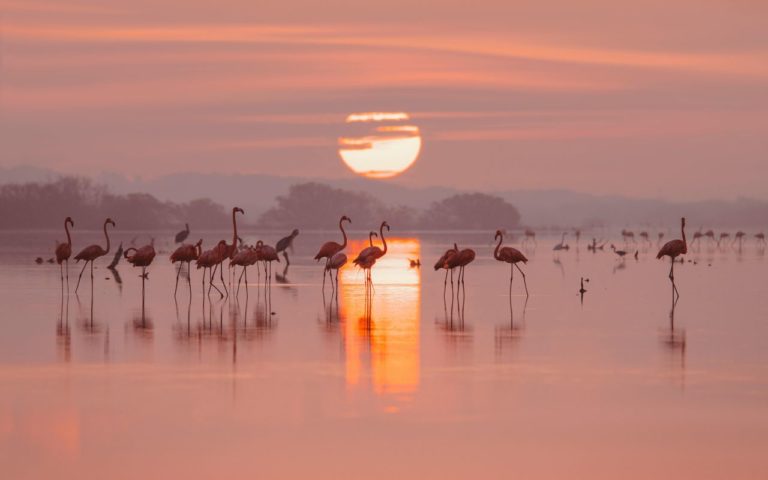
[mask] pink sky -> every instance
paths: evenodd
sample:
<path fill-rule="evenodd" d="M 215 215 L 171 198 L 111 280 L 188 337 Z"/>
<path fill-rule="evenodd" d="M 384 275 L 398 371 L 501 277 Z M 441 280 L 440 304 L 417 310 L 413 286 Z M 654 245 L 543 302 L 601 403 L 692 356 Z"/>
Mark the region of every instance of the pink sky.
<path fill-rule="evenodd" d="M 552 188 L 680 199 L 746 196 L 766 198 L 768 135 L 768 4 L 761 1 L 696 0 L 627 2 L 550 0 L 523 2 L 500 0 L 371 3 L 346 1 L 144 0 L 125 2 L 98 0 L 0 0 L 0 166 L 33 165 L 74 173 L 112 171 L 147 177 L 181 171 L 279 174 L 332 179 L 351 175 L 338 157 L 336 142 L 347 114 L 356 111 L 408 111 L 424 136 L 422 155 L 413 168 L 393 181 L 415 186 L 444 185 L 476 189 L 523 189 Z"/>

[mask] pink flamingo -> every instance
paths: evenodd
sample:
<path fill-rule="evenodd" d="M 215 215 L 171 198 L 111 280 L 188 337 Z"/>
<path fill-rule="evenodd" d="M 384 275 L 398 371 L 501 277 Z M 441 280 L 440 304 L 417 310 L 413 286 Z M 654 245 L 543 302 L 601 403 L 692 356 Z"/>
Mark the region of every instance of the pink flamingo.
<path fill-rule="evenodd" d="M 149 277 L 145 270 L 152 263 L 156 253 L 154 247 L 154 239 L 151 239 L 151 243 L 147 245 L 143 246 L 138 249 L 131 247 L 124 251 L 124 258 L 135 267 L 141 267 L 142 271 L 141 275 L 142 281 L 142 299 L 144 298 L 145 286 L 145 280 Z"/>
<path fill-rule="evenodd" d="M 361 253 L 353 262 L 357 265 L 367 270 L 367 281 L 371 283 L 371 269 L 375 262 L 377 260 L 385 255 L 389 249 L 383 232 L 385 226 L 389 232 L 390 227 L 386 221 L 383 221 L 380 226 L 379 237 L 382 241 L 383 245 L 383 249 L 377 246 L 371 246 L 367 249 L 367 253 L 364 257 Z M 367 259 L 373 258 L 372 262 Z"/>
<path fill-rule="evenodd" d="M 176 278 L 176 284 L 174 292 L 174 296 L 176 296 L 178 285 L 179 276 L 182 269 L 181 263 L 187 263 L 187 268 L 188 276 L 190 280 L 190 289 L 191 287 L 191 273 L 190 268 L 191 262 L 197 260 L 202 252 L 202 238 L 195 244 L 183 244 L 180 246 L 171 254 L 170 259 L 172 263 L 180 262 Z"/>
<path fill-rule="evenodd" d="M 68 284 L 68 262 L 72 252 L 72 245 L 71 236 L 69 230 L 69 225 L 74 226 L 73 220 L 69 217 L 67 217 L 64 222 L 64 226 L 67 238 L 67 243 L 61 243 L 57 242 L 55 250 L 56 261 L 60 265 L 62 285 L 64 281 L 64 268 L 63 263 L 66 262 L 66 270 L 67 286 Z"/>
<path fill-rule="evenodd" d="M 245 276 L 246 288 L 246 294 L 248 282 L 247 275 L 247 268 L 257 263 L 259 259 L 259 253 L 255 247 L 247 246 L 238 251 L 230 262 L 230 266 L 242 266 L 242 271 L 240 277 L 238 278 L 237 293 L 239 293 L 239 289 L 242 280 Z"/>
<path fill-rule="evenodd" d="M 349 222 L 351 225 L 351 219 L 345 215 L 339 219 L 339 229 L 341 230 L 343 237 L 343 242 L 342 244 L 332 241 L 325 242 L 320 249 L 314 258 L 317 262 L 324 257 L 326 260 L 326 266 L 331 257 L 345 249 L 347 245 L 347 236 L 343 226 L 343 222 Z M 325 272 L 329 272 L 328 268 L 324 269 L 323 288 L 325 284 Z"/>
<path fill-rule="evenodd" d="M 458 248 L 456 244 L 454 244 L 454 247 L 445 251 L 443 255 L 438 259 L 434 266 L 434 270 L 437 271 L 440 269 L 445 269 L 444 288 L 444 297 L 447 287 L 447 280 L 449 271 L 451 271 L 452 287 L 453 290 L 453 280 L 452 269 L 448 266 L 450 259 L 458 254 Z"/>
<path fill-rule="evenodd" d="M 346 264 L 348 260 L 347 256 L 343 252 L 339 252 L 332 256 L 327 263 L 326 268 L 330 275 L 332 275 L 331 270 L 336 270 L 335 279 L 335 287 L 338 291 L 338 273 L 341 268 Z M 376 232 L 371 232 L 374 234 Z"/>
<path fill-rule="evenodd" d="M 475 251 L 471 249 L 467 248 L 459 251 L 459 252 L 456 256 L 457 261 L 457 265 L 459 268 L 459 273 L 457 281 L 463 285 L 464 281 L 465 267 L 475 259 L 476 255 Z"/>
<path fill-rule="evenodd" d="M 685 225 L 686 221 L 684 217 L 681 220 L 681 229 L 682 239 L 675 239 L 668 242 L 660 249 L 657 255 L 657 259 L 660 259 L 665 256 L 671 257 L 671 267 L 669 277 L 673 287 L 674 292 L 679 296 L 679 293 L 676 287 L 674 279 L 674 269 L 675 259 L 679 256 L 687 253 L 687 243 L 685 233 Z"/>
<path fill-rule="evenodd" d="M 223 261 L 227 247 L 226 240 L 221 240 L 214 248 L 202 252 L 197 260 L 196 265 L 198 269 L 202 268 L 203 270 L 202 283 L 204 292 L 205 272 L 206 268 L 209 272 L 209 284 L 208 295 L 210 293 L 211 288 L 215 288 L 222 298 L 224 297 L 223 293 L 218 289 L 213 282 L 216 267 Z"/>
<path fill-rule="evenodd" d="M 503 235 L 501 231 L 497 229 L 495 239 L 498 239 L 498 243 L 494 251 L 494 258 L 499 261 L 509 263 L 511 268 L 510 285 L 509 291 L 511 296 L 514 268 L 516 267 L 522 275 L 527 298 L 529 294 L 527 287 L 526 276 L 518 264 L 521 262 L 525 264 L 528 260 L 520 251 L 512 247 L 501 247 L 503 239 Z"/>
<path fill-rule="evenodd" d="M 365 273 L 366 283 L 370 281 L 370 270 L 375 263 L 376 258 L 374 254 L 375 252 L 372 238 L 379 235 L 375 232 L 371 231 L 369 234 L 369 246 L 362 250 L 352 262 L 363 269 Z M 369 258 L 373 260 L 369 262 Z"/>
<path fill-rule="evenodd" d="M 107 225 L 117 226 L 111 218 L 107 218 L 103 225 L 103 229 L 106 240 L 106 248 L 102 248 L 101 246 L 94 244 L 86 247 L 75 256 L 76 261 L 84 260 L 85 262 L 82 270 L 81 270 L 76 288 L 76 293 L 77 293 L 82 276 L 87 265 L 90 263 L 91 267 L 91 281 L 93 286 L 93 261 L 108 254 L 110 250 L 110 240 L 107 229 Z"/>

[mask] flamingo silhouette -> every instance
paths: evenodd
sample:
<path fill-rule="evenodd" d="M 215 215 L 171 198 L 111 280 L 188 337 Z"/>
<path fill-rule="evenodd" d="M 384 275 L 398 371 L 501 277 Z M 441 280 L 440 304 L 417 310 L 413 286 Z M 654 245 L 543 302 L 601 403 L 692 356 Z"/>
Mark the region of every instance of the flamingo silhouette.
<path fill-rule="evenodd" d="M 108 254 L 110 250 L 110 240 L 107 229 L 107 225 L 117 226 L 111 218 L 107 218 L 103 225 L 103 229 L 106 240 L 106 248 L 102 248 L 101 246 L 94 244 L 86 247 L 75 256 L 75 259 L 78 263 L 81 259 L 85 261 L 83 268 L 80 273 L 75 293 L 77 293 L 82 276 L 87 265 L 90 263 L 91 267 L 91 282 L 93 286 L 93 261 Z"/>
<path fill-rule="evenodd" d="M 224 260 L 224 253 L 227 248 L 226 240 L 220 240 L 218 244 L 214 248 L 202 252 L 197 260 L 196 265 L 198 269 L 202 268 L 203 270 L 202 283 L 204 292 L 205 276 L 205 271 L 208 270 L 209 274 L 209 285 L 208 294 L 210 294 L 211 288 L 215 288 L 222 298 L 224 297 L 223 293 L 218 289 L 213 282 L 216 267 Z"/>
<path fill-rule="evenodd" d="M 665 256 L 671 257 L 671 266 L 669 274 L 669 278 L 672 283 L 674 293 L 679 297 L 679 293 L 676 287 L 674 279 L 674 269 L 675 259 L 679 256 L 687 253 L 687 243 L 685 233 L 685 227 L 686 221 L 684 217 L 681 220 L 681 231 L 682 239 L 675 239 L 668 242 L 660 249 L 657 255 L 657 259 L 660 259 Z"/>
<path fill-rule="evenodd" d="M 187 263 L 187 271 L 191 289 L 191 275 L 190 266 L 191 262 L 197 260 L 202 252 L 202 238 L 195 244 L 183 244 L 180 246 L 171 254 L 170 259 L 172 263 L 180 262 L 180 264 L 177 272 L 175 289 L 174 292 L 174 298 L 177 293 L 179 276 L 182 269 L 182 263 Z"/>
<path fill-rule="evenodd" d="M 72 243 L 69 229 L 69 225 L 74 227 L 74 223 L 70 216 L 65 218 L 64 225 L 67 238 L 67 243 L 61 243 L 57 242 L 55 250 L 56 261 L 60 266 L 61 272 L 62 285 L 64 281 L 64 268 L 63 263 L 66 263 L 66 271 L 67 287 L 68 285 L 68 262 L 72 252 Z"/>
<path fill-rule="evenodd" d="M 444 254 L 438 259 L 434 266 L 434 270 L 437 271 L 440 269 L 445 269 L 444 288 L 444 297 L 446 292 L 447 286 L 447 280 L 449 271 L 451 271 L 452 288 L 453 290 L 453 280 L 452 269 L 448 265 L 450 259 L 454 256 L 458 254 L 458 248 L 456 244 L 454 244 L 454 248 L 446 250 Z"/>
<path fill-rule="evenodd" d="M 502 262 L 509 263 L 511 270 L 509 292 L 511 297 L 514 270 L 515 266 L 522 274 L 527 298 L 529 295 L 525 274 L 519 266 L 518 263 L 527 263 L 528 259 L 518 250 L 512 247 L 505 247 L 501 248 L 503 237 L 501 230 L 496 230 L 495 239 L 498 239 L 498 243 L 494 251 L 494 259 Z"/>
<path fill-rule="evenodd" d="M 351 225 L 351 219 L 344 214 L 339 221 L 339 229 L 341 230 L 343 237 L 343 243 L 340 244 L 333 241 L 329 241 L 324 243 L 314 258 L 317 261 L 324 258 L 326 259 L 326 268 L 331 257 L 345 249 L 347 245 L 347 236 L 343 226 L 343 222 L 349 222 Z M 330 275 L 329 269 L 324 268 L 323 287 L 324 289 L 325 281 L 325 273 L 329 272 Z"/>

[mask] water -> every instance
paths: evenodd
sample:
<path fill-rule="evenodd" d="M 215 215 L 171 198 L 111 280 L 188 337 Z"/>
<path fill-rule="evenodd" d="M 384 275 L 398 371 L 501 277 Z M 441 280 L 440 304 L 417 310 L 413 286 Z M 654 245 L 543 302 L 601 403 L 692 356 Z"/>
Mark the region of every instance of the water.
<path fill-rule="evenodd" d="M 418 235 L 391 239 L 390 252 L 374 269 L 375 293 L 368 304 L 361 273 L 349 268 L 341 272 L 338 297 L 321 294 L 322 271 L 310 258 L 321 242 L 338 234 L 300 234 L 290 268 L 267 296 L 252 268 L 248 292 L 221 302 L 215 293 L 203 303 L 199 271 L 192 271 L 191 302 L 187 283 L 181 283 L 177 304 L 173 301 L 174 271 L 166 259 L 171 245 L 162 244 L 149 278 L 143 315 L 139 271 L 120 265 L 121 285 L 99 261 L 93 291 L 87 271 L 78 297 L 73 294 L 78 267 L 70 269 L 70 294 L 62 296 L 57 265 L 35 265 L 35 256 L 51 257 L 53 240 L 62 234 L 13 232 L 0 235 L 0 327 L 0 470 L 4 478 L 371 478 L 768 478 L 768 303 L 764 252 L 749 241 L 742 249 L 705 247 L 687 257 L 694 262 L 675 267 L 681 298 L 673 310 L 667 263 L 655 259 L 656 246 L 641 247 L 638 259 L 617 260 L 610 252 L 589 253 L 585 244 L 556 256 L 550 249 L 555 239 L 540 239 L 525 268 L 532 296 L 526 301 L 520 275 L 515 275 L 511 303 L 508 295 L 509 267 L 491 259 L 492 234 Z M 443 274 L 430 265 L 455 240 L 478 251 L 478 259 L 467 268 L 465 297 L 443 296 Z M 99 232 L 77 232 L 75 249 L 100 238 Z M 356 232 L 352 253 L 366 244 L 364 232 Z M 581 276 L 589 278 L 582 304 L 578 291 Z M 226 234 L 205 233 L 207 245 Z M 115 233 L 126 244 L 137 233 Z M 411 257 L 425 263 L 420 270 L 409 266 Z M 255 241 L 255 232 L 246 232 L 245 241 Z"/>

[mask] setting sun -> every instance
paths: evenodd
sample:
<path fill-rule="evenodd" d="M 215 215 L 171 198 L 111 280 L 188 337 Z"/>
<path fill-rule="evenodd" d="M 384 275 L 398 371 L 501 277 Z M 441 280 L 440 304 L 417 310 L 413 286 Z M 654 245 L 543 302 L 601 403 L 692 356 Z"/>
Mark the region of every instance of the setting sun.
<path fill-rule="evenodd" d="M 346 120 L 350 135 L 339 138 L 339 152 L 343 161 L 354 173 L 371 178 L 390 178 L 407 170 L 417 160 L 421 147 L 421 138 L 418 126 L 406 124 L 410 119 L 409 114 L 402 112 L 369 112 L 350 114 Z"/>

